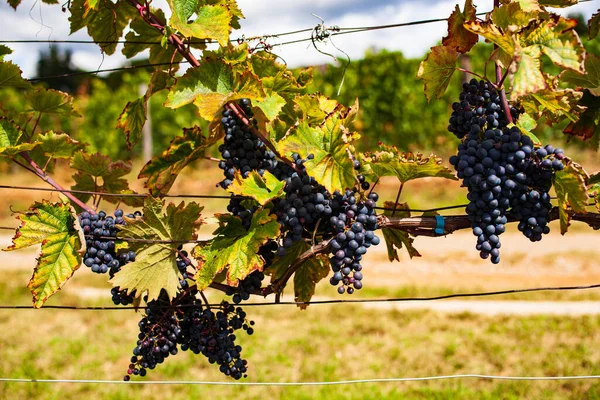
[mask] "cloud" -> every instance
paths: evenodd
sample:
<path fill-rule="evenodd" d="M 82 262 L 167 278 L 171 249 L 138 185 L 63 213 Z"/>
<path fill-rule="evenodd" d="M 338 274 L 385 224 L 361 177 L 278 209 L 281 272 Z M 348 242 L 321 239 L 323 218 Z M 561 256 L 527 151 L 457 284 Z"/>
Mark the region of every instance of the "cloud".
<path fill-rule="evenodd" d="M 455 7 L 457 0 L 237 0 L 246 17 L 242 22 L 242 30 L 233 32 L 232 37 L 237 38 L 243 34 L 248 37 L 286 32 L 314 27 L 321 22 L 310 13 L 323 17 L 327 26 L 353 27 L 392 24 L 418 20 L 447 17 Z M 0 18 L 3 30 L 2 39 L 7 40 L 33 39 L 80 40 L 90 40 L 84 29 L 69 37 L 68 13 L 62 13 L 60 5 L 47 5 L 35 0 L 24 0 L 16 12 L 4 2 L 0 2 Z M 422 57 L 430 47 L 439 41 L 446 34 L 446 24 L 442 22 L 407 27 L 379 30 L 335 36 L 332 41 L 353 59 L 360 59 L 368 48 L 400 50 L 408 57 Z M 73 61 L 80 68 L 88 70 L 117 67 L 126 61 L 118 48 L 114 55 L 103 57 L 99 48 L 92 44 L 64 44 L 73 50 Z M 315 50 L 309 42 L 274 47 L 274 52 L 282 57 L 291 66 L 315 65 L 333 62 L 332 58 Z M 32 77 L 36 74 L 36 65 L 39 51 L 48 48 L 49 44 L 11 44 L 14 51 L 12 59 L 22 67 L 25 76 Z M 580 12 L 589 17 L 598 7 L 590 2 L 577 5 L 567 9 L 555 10 L 563 15 Z M 268 39 L 268 43 L 273 44 L 310 37 L 309 33 L 305 33 Z M 345 59 L 344 55 L 329 43 L 323 43 L 318 46 L 323 51 Z M 474 1 L 480 11 L 488 11 L 492 6 L 492 0 Z M 154 0 L 153 5 L 167 10 L 166 0 Z"/>

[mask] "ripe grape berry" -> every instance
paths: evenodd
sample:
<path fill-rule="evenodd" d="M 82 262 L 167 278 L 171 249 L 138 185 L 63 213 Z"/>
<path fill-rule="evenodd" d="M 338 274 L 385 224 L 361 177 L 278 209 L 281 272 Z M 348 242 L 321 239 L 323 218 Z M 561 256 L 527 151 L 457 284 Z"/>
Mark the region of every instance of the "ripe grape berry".
<path fill-rule="evenodd" d="M 540 241 L 543 233 L 549 233 L 548 216 L 551 208 L 549 192 L 555 172 L 564 168 L 562 161 L 564 154 L 563 149 L 554 149 L 551 145 L 536 149 L 531 139 L 527 136 L 522 134 L 518 127 L 507 128 L 508 121 L 502 109 L 498 92 L 486 82 L 474 80 L 464 84 L 459 102 L 453 104 L 453 111 L 448 129 L 463 141 L 458 147 L 458 154 L 450 158 L 450 163 L 456 168 L 458 176 L 469 191 L 467 198 L 470 202 L 466 209 L 477 241 L 476 247 L 483 259 L 490 258 L 496 265 L 500 260 L 500 236 L 505 230 L 508 211 L 520 220 L 519 230 L 532 241 Z M 516 120 L 520 114 L 517 109 L 511 108 L 512 117 Z"/>

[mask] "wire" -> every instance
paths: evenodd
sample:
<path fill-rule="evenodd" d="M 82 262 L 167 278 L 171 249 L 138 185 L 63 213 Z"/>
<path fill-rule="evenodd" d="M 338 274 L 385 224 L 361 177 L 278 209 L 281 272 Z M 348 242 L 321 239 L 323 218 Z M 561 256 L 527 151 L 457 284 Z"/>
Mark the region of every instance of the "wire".
<path fill-rule="evenodd" d="M 581 375 L 559 376 L 512 376 L 496 375 L 474 374 L 457 374 L 455 375 L 445 375 L 414 377 L 392 378 L 378 378 L 332 381 L 296 382 L 250 382 L 228 381 L 139 381 L 105 380 L 65 379 L 43 379 L 21 378 L 0 378 L 0 382 L 31 383 L 86 383 L 109 384 L 136 385 L 196 385 L 229 386 L 327 386 L 346 385 L 370 383 L 384 383 L 426 381 L 438 380 L 475 379 L 498 380 L 527 381 L 547 381 L 570 380 L 585 380 L 600 379 L 600 375 Z"/>
<path fill-rule="evenodd" d="M 101 69 L 90 71 L 83 71 L 71 73 L 56 75 L 45 77 L 38 77 L 29 79 L 27 80 L 31 82 L 42 81 L 52 79 L 64 78 L 68 77 L 86 75 L 96 74 L 106 72 L 113 72 L 125 70 L 130 70 L 142 68 L 147 68 L 157 66 L 175 65 L 188 63 L 188 61 L 184 60 L 179 62 L 165 63 L 153 63 L 138 65 L 134 65 L 115 68 L 105 69 Z"/>
<path fill-rule="evenodd" d="M 31 187 L 4 185 L 0 185 L 0 189 L 28 190 L 33 191 L 58 192 L 81 194 L 98 195 L 104 197 L 117 197 L 121 198 L 128 197 L 141 197 L 143 198 L 151 196 L 148 194 L 142 194 L 132 193 L 122 194 L 99 192 L 79 190 L 60 190 L 53 188 Z M 197 195 L 191 194 L 190 195 L 184 194 L 176 194 L 172 195 L 165 195 L 159 197 L 176 198 L 198 198 L 217 199 L 246 198 L 246 196 L 239 196 L 235 195 L 231 196 L 198 194 Z"/>
<path fill-rule="evenodd" d="M 408 297 L 396 298 L 374 299 L 343 299 L 321 300 L 302 302 L 295 302 L 291 301 L 283 302 L 266 302 L 244 303 L 243 307 L 249 307 L 301 305 L 318 305 L 348 303 L 350 304 L 365 303 L 391 303 L 404 302 L 427 301 L 435 301 L 456 298 L 485 297 L 520 293 L 524 293 L 544 291 L 558 291 L 587 290 L 600 288 L 600 284 L 592 284 L 594 285 L 552 287 L 534 288 L 516 289 L 488 292 L 458 293 L 447 295 L 428 297 Z M 40 308 L 40 310 L 49 309 L 72 310 L 107 311 L 146 309 L 149 307 L 124 307 L 110 306 L 106 307 L 80 306 L 53 306 L 50 305 Z M 21 305 L 0 305 L 0 309 L 37 310 L 31 306 Z M 220 307 L 220 303 L 206 305 L 212 307 Z M 186 308 L 186 305 L 181 305 L 180 308 Z M 196 307 L 194 304 L 189 307 Z"/>

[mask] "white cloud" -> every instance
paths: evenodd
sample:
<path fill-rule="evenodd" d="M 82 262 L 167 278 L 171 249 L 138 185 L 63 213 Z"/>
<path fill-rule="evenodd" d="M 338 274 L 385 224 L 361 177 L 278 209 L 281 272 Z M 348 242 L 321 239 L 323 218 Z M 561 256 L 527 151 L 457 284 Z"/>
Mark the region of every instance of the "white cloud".
<path fill-rule="evenodd" d="M 428 19 L 447 17 L 455 6 L 456 0 L 257 0 L 237 0 L 246 17 L 242 22 L 242 29 L 233 33 L 233 38 L 243 34 L 247 37 L 285 32 L 314 27 L 320 21 L 310 14 L 315 13 L 325 18 L 325 24 L 346 27 L 381 25 Z M 35 39 L 78 40 L 90 40 L 84 29 L 69 37 L 68 13 L 62 13 L 60 5 L 47 5 L 35 0 L 24 0 L 15 13 L 5 2 L 0 2 L 0 18 L 3 30 L 1 37 L 5 40 Z M 446 33 L 445 23 L 432 23 L 422 25 L 380 30 L 336 36 L 333 40 L 335 44 L 349 54 L 352 59 L 361 58 L 367 49 L 374 47 L 401 51 L 408 57 L 420 57 Z M 99 48 L 92 44 L 62 45 L 73 49 L 73 61 L 80 69 L 115 68 L 125 62 L 119 48 L 114 55 L 103 58 Z M 274 47 L 274 52 L 287 61 L 290 66 L 311 65 L 333 62 L 331 58 L 316 51 L 309 42 Z M 36 64 L 39 50 L 48 48 L 49 44 L 11 44 L 14 51 L 12 58 L 24 71 L 25 76 L 32 77 L 36 72 Z M 588 18 L 597 9 L 598 5 L 588 2 L 566 9 L 556 10 L 562 14 L 582 11 Z M 309 37 L 309 33 L 300 34 L 268 39 L 273 44 Z M 492 0 L 475 0 L 479 11 L 488 11 L 492 6 Z M 345 57 L 330 44 L 320 44 L 322 51 Z M 152 5 L 166 9 L 166 0 L 155 0 Z M 41 24 L 40 12 L 45 23 Z"/>

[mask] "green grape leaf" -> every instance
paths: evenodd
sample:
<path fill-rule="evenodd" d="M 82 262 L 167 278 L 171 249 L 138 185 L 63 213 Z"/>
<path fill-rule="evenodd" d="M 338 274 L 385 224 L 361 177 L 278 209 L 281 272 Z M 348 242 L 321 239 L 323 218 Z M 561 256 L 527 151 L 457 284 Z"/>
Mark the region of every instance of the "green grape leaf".
<path fill-rule="evenodd" d="M 320 281 L 328 276 L 331 270 L 328 257 L 324 254 L 318 254 L 302 263 L 302 264 L 294 274 L 294 297 L 296 302 L 309 302 L 315 293 L 316 286 Z M 298 304 L 299 309 L 306 309 L 309 304 Z M 301 242 L 305 248 L 303 252 L 309 249 L 311 247 L 305 242 Z"/>
<path fill-rule="evenodd" d="M 265 116 L 269 121 L 274 120 L 280 113 L 287 102 L 282 96 L 275 92 L 270 92 L 272 93 L 267 94 L 263 101 L 256 101 L 253 105 L 261 109 Z"/>
<path fill-rule="evenodd" d="M 124 30 L 136 13 L 136 9 L 127 4 L 119 2 L 115 3 L 109 1 L 97 2 L 98 9 L 93 12 L 87 12 L 90 10 L 86 6 L 86 0 L 72 0 L 70 8 L 71 15 L 69 19 L 71 26 L 71 35 L 86 26 L 88 34 L 98 43 L 102 43 L 100 46 L 103 52 L 109 55 L 114 53 L 118 44 L 117 41 L 122 35 Z"/>
<path fill-rule="evenodd" d="M 338 102 L 323 95 L 317 94 L 307 94 L 298 96 L 293 100 L 300 113 L 302 119 L 306 121 L 310 124 L 321 124 L 327 116 L 333 113 L 339 106 Z"/>
<path fill-rule="evenodd" d="M 142 131 L 147 119 L 147 105 L 146 98 L 142 97 L 126 104 L 126 106 L 118 118 L 116 127 L 125 133 L 129 150 L 138 143 L 142 136 Z"/>
<path fill-rule="evenodd" d="M 177 295 L 179 288 L 180 273 L 176 262 L 178 241 L 196 239 L 196 229 L 201 225 L 200 214 L 203 208 L 194 202 L 186 204 L 182 202 L 177 206 L 171 203 L 165 208 L 167 213 L 163 214 L 163 201 L 149 197 L 144 201 L 143 212 L 143 217 L 132 219 L 126 218 L 127 223 L 120 230 L 116 238 L 131 238 L 141 240 L 127 242 L 126 248 L 136 253 L 135 261 L 131 262 L 124 266 L 111 280 L 114 287 L 119 287 L 131 294 L 135 293 L 135 297 L 142 297 L 146 292 L 150 301 L 157 299 L 163 290 L 172 299 Z M 147 243 L 147 240 L 156 241 L 161 243 Z"/>
<path fill-rule="evenodd" d="M 386 228 L 382 228 L 382 231 L 386 244 L 389 262 L 399 261 L 398 251 L 404 246 L 409 254 L 410 258 L 421 256 L 417 249 L 413 246 L 414 238 L 407 232 L 396 229 Z M 395 210 L 393 209 L 400 210 L 395 212 L 386 210 L 382 215 L 389 217 L 410 217 L 410 209 L 407 203 L 400 203 L 396 206 L 395 202 L 387 201 L 384 204 L 384 208 Z"/>
<path fill-rule="evenodd" d="M 420 65 L 416 76 L 424 81 L 424 90 L 427 100 L 430 101 L 434 98 L 441 98 L 445 92 L 452 76 L 456 68 L 456 62 L 458 58 L 458 51 L 454 48 L 443 46 L 436 46 L 431 48 L 430 52 Z"/>
<path fill-rule="evenodd" d="M 147 23 L 141 18 L 136 18 L 131 22 L 130 31 L 125 35 L 126 42 L 122 50 L 122 54 L 127 58 L 131 58 L 149 48 L 149 63 L 154 64 L 160 64 L 171 63 L 167 66 L 156 66 L 156 68 L 163 68 L 168 67 L 175 73 L 179 68 L 179 63 L 183 58 L 181 54 L 169 46 L 162 46 L 160 43 L 164 36 L 155 28 Z M 166 21 L 164 13 L 161 9 L 150 8 L 153 14 L 161 24 L 165 25 Z"/>
<path fill-rule="evenodd" d="M 564 129 L 563 133 L 581 138 L 583 140 L 589 140 L 591 143 L 590 147 L 597 151 L 600 146 L 600 97 L 594 96 L 586 89 L 579 104 L 586 108 L 584 112 L 580 114 L 578 121 L 572 122 Z"/>
<path fill-rule="evenodd" d="M 87 15 L 90 11 L 94 10 L 98 10 L 98 7 L 100 0 L 85 0 L 84 6 L 85 10 L 85 15 Z M 58 3 L 58 0 L 52 0 L 56 3 Z M 45 3 L 46 0 L 44 0 Z"/>
<path fill-rule="evenodd" d="M 538 0 L 500 0 L 501 3 L 507 5 L 514 4 L 518 4 L 522 10 L 527 12 L 536 11 L 542 11 L 542 9 L 539 4 Z"/>
<path fill-rule="evenodd" d="M 467 53 L 478 41 L 478 36 L 464 28 L 464 23 L 467 21 L 473 21 L 476 17 L 476 10 L 472 3 L 472 0 L 466 0 L 463 13 L 461 12 L 459 6 L 457 4 L 454 11 L 450 16 L 448 20 L 448 35 L 442 39 L 442 45 L 456 49 L 460 53 Z"/>
<path fill-rule="evenodd" d="M 194 103 L 198 108 L 200 116 L 207 120 L 212 121 L 221 108 L 228 102 L 244 98 L 255 100 L 263 100 L 265 95 L 264 90 L 259 79 L 249 71 L 242 74 L 234 73 L 232 66 L 227 64 L 220 60 L 205 57 L 199 67 L 188 69 L 172 88 L 168 96 L 165 106 L 176 109 L 190 103 Z"/>
<path fill-rule="evenodd" d="M 306 121 L 302 122 L 278 143 L 279 151 L 289 156 L 293 153 L 297 153 L 303 158 L 308 158 L 309 154 L 315 156 L 304 163 L 307 173 L 312 176 L 331 193 L 338 191 L 342 192 L 346 189 L 354 187 L 357 181 L 353 167 L 353 161 L 350 156 L 352 149 L 351 143 L 359 137 L 357 133 L 350 133 L 348 129 L 358 110 L 358 103 L 348 108 L 339 105 L 335 111 L 328 116 L 322 124 L 316 127 L 311 127 Z"/>
<path fill-rule="evenodd" d="M 12 49 L 4 45 L 0 45 L 0 62 L 3 62 L 5 54 L 6 55 L 8 55 L 13 53 Z M 0 66 L 0 71 L 2 68 L 2 66 Z"/>
<path fill-rule="evenodd" d="M 238 195 L 252 197 L 262 205 L 264 205 L 274 199 L 282 196 L 285 185 L 285 182 L 279 180 L 269 172 L 265 171 L 262 177 L 257 171 L 251 171 L 246 179 L 242 175 L 239 170 L 235 175 L 232 184 L 226 189 L 231 193 Z"/>
<path fill-rule="evenodd" d="M 68 204 L 58 203 L 50 203 L 45 201 L 41 203 L 36 203 L 27 211 L 17 217 L 21 222 L 13 241 L 13 245 L 4 250 L 7 251 L 14 250 L 41 244 L 41 253 L 28 286 L 32 294 L 34 307 L 39 308 L 45 303 L 47 299 L 61 289 L 66 282 L 81 265 L 84 241 L 83 236 L 76 226 L 77 217 L 74 210 Z"/>
<path fill-rule="evenodd" d="M 31 89 L 33 86 L 26 79 L 22 78 L 22 72 L 18 66 L 9 61 L 5 61 L 0 63 L 0 88 L 5 87 L 11 87 L 23 89 Z"/>
<path fill-rule="evenodd" d="M 72 186 L 72 190 L 90 191 L 103 193 L 120 194 L 136 194 L 129 187 L 127 180 L 123 177 L 131 172 L 133 163 L 120 161 L 114 162 L 108 157 L 99 153 L 89 154 L 81 152 L 77 152 L 74 156 L 70 167 L 78 171 L 73 177 L 76 184 Z M 142 205 L 143 201 L 140 197 L 129 197 L 107 196 L 103 199 L 114 204 L 121 202 L 134 207 L 138 207 Z M 90 199 L 91 195 L 87 194 L 75 193 L 74 195 L 85 203 Z"/>
<path fill-rule="evenodd" d="M 48 131 L 38 136 L 38 140 L 40 143 L 40 148 L 46 156 L 49 156 L 55 158 L 71 158 L 74 154 L 76 152 L 84 149 L 87 144 L 76 141 L 78 140 L 72 139 L 67 133 L 56 133 L 53 131 Z"/>
<path fill-rule="evenodd" d="M 588 191 L 589 196 L 594 199 L 595 204 L 596 208 L 600 211 L 600 172 L 590 175 L 590 177 L 587 181 Z"/>
<path fill-rule="evenodd" d="M 196 126 L 192 128 L 184 128 L 183 135 L 174 138 L 169 147 L 159 156 L 154 157 L 141 169 L 138 179 L 142 179 L 146 178 L 145 186 L 154 197 L 168 193 L 181 171 L 187 166 L 204 155 L 206 148 L 215 143 L 215 140 L 208 140 L 202 133 L 202 129 Z"/>
<path fill-rule="evenodd" d="M 541 146 L 541 142 L 537 136 L 531 131 L 537 127 L 537 121 L 531 117 L 528 113 L 522 113 L 519 117 L 515 125 L 521 130 L 521 133 L 527 136 L 532 140 L 535 145 Z M 511 128 L 513 124 L 509 124 L 508 127 Z"/>
<path fill-rule="evenodd" d="M 554 179 L 554 187 L 556 192 L 558 203 L 561 232 L 563 235 L 568 231 L 569 221 L 568 208 L 570 207 L 573 211 L 578 212 L 585 213 L 589 197 L 586 186 L 586 182 L 589 177 L 585 170 L 579 165 L 567 159 L 565 168 L 557 172 Z"/>
<path fill-rule="evenodd" d="M 232 14 L 226 6 L 222 5 L 202 5 L 197 8 L 195 6 L 196 1 L 192 0 L 168 0 L 172 13 L 169 23 L 171 27 L 177 30 L 185 37 L 193 37 L 203 39 L 214 39 L 218 41 L 221 46 L 227 46 L 231 29 Z M 191 22 L 187 21 L 195 10 L 196 18 Z M 194 8 L 190 8 L 193 4 Z"/>
<path fill-rule="evenodd" d="M 442 165 L 442 159 L 432 154 L 428 157 L 424 157 L 421 153 L 405 153 L 400 151 L 394 146 L 381 144 L 379 151 L 371 153 L 365 153 L 362 161 L 365 176 L 371 181 L 375 181 L 380 178 L 386 176 L 395 176 L 403 183 L 416 179 L 436 177 L 457 180 L 453 172 L 446 167 Z"/>
<path fill-rule="evenodd" d="M 38 88 L 25 94 L 25 98 L 30 104 L 32 108 L 28 111 L 34 111 L 47 114 L 52 114 L 61 115 L 67 117 L 81 117 L 81 114 L 75 109 L 73 104 L 74 98 L 66 93 L 51 89 Z"/>
<path fill-rule="evenodd" d="M 586 55 L 585 66 L 586 73 L 584 74 L 569 70 L 565 71 L 561 76 L 562 81 L 570 83 L 575 85 L 579 88 L 586 88 L 595 96 L 600 96 L 600 57 L 589 53 Z"/>
<path fill-rule="evenodd" d="M 574 29 L 578 22 L 573 19 L 566 19 L 556 15 L 551 14 L 548 20 L 541 20 L 536 24 L 531 27 L 527 28 L 520 39 L 520 42 L 524 52 L 538 56 L 542 53 L 549 57 L 555 64 L 575 71 L 584 72 L 584 63 L 583 65 L 585 51 Z"/>
<path fill-rule="evenodd" d="M 536 57 L 522 51 L 516 63 L 516 72 L 511 75 L 512 87 L 510 100 L 515 102 L 518 98 L 530 93 L 534 93 L 547 88 L 547 83 L 541 70 L 541 62 L 539 58 L 539 53 Z"/>
<path fill-rule="evenodd" d="M 527 111 L 537 118 L 546 117 L 546 122 L 550 125 L 559 122 L 565 117 L 572 121 L 577 121 L 577 116 L 573 113 L 579 111 L 578 103 L 582 96 L 582 92 L 577 92 L 571 89 L 566 89 L 562 90 L 558 89 L 545 89 L 526 97 L 533 99 L 525 107 Z"/>
<path fill-rule="evenodd" d="M 38 142 L 29 143 L 25 141 L 26 137 L 22 129 L 13 121 L 4 117 L 0 117 L 0 156 L 11 157 L 15 156 L 20 153 L 26 151 L 30 151 L 40 144 Z"/>
<path fill-rule="evenodd" d="M 515 53 L 516 45 L 516 39 L 511 35 L 513 34 L 503 32 L 500 28 L 491 21 L 471 21 L 464 24 L 465 29 L 469 30 L 469 31 L 482 36 L 490 42 L 497 45 L 505 54 L 511 56 Z M 501 59 L 504 57 L 499 57 L 497 58 Z"/>
<path fill-rule="evenodd" d="M 592 15 L 592 16 L 588 22 L 588 36 L 590 40 L 596 38 L 600 30 L 600 10 L 598 10 L 598 12 Z"/>
<path fill-rule="evenodd" d="M 279 236 L 280 227 L 275 214 L 269 215 L 269 211 L 264 209 L 256 212 L 253 216 L 250 228 L 246 231 L 243 227 L 239 218 L 228 215 L 219 215 L 221 227 L 215 232 L 215 238 L 206 245 L 196 247 L 191 255 L 198 261 L 198 270 L 195 276 L 196 284 L 199 290 L 203 290 L 209 286 L 217 274 L 227 268 L 226 281 L 228 285 L 237 286 L 239 281 L 242 280 L 254 271 L 263 271 L 265 261 L 258 253 L 259 248 L 269 240 Z"/>

